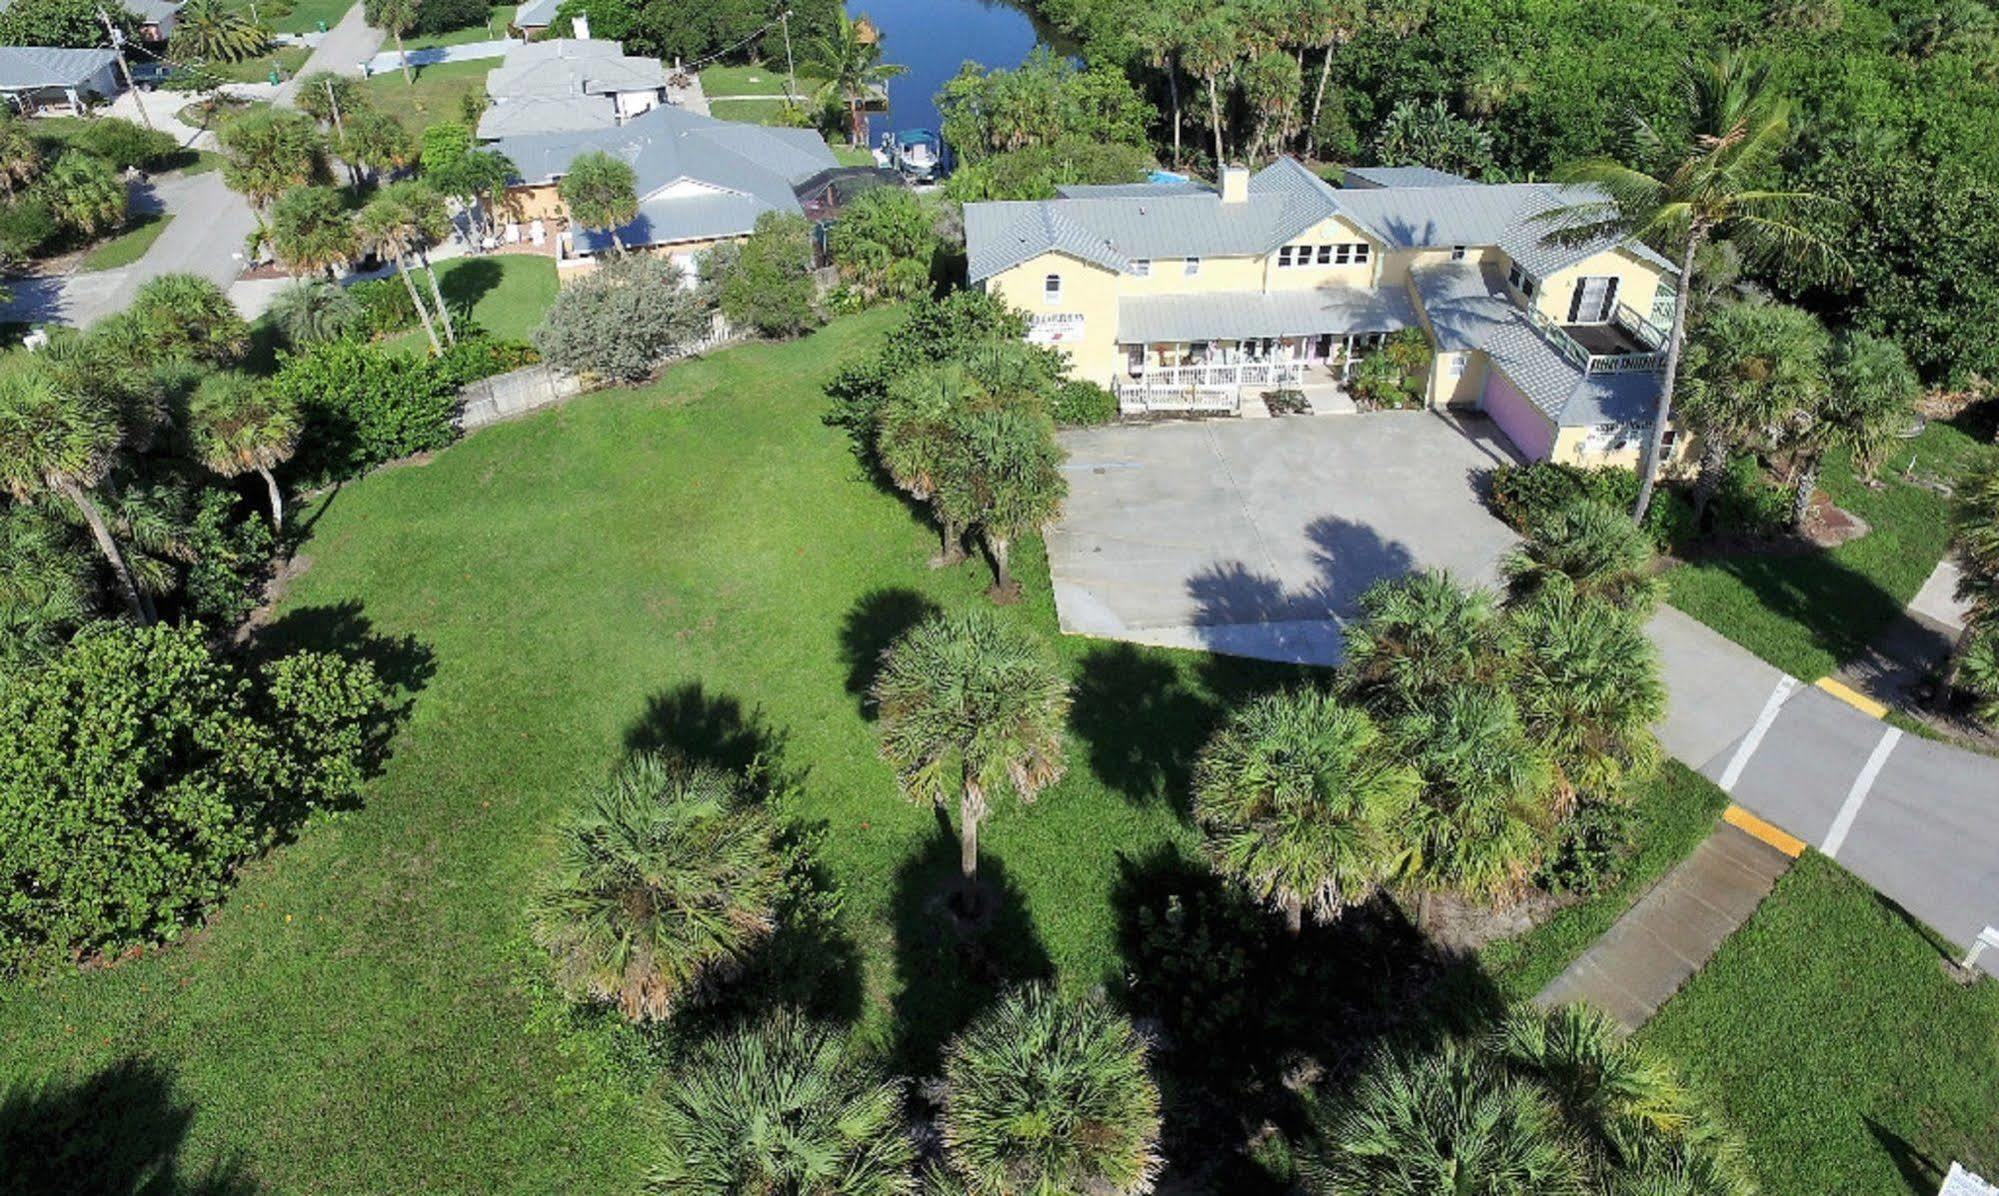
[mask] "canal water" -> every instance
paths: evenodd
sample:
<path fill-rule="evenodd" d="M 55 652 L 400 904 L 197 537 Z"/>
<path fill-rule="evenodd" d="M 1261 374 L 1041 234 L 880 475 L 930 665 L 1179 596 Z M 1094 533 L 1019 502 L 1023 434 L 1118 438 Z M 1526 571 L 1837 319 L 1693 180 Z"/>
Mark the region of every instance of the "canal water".
<path fill-rule="evenodd" d="M 847 0 L 848 15 L 858 18 L 864 16 L 882 32 L 883 61 L 907 66 L 909 72 L 888 82 L 888 111 L 870 114 L 869 144 L 877 144 L 882 133 L 919 128 L 940 132 L 940 118 L 932 98 L 968 59 L 988 68 L 1012 67 L 1021 62 L 1039 41 L 1054 41 L 1024 10 L 1002 0 Z"/>

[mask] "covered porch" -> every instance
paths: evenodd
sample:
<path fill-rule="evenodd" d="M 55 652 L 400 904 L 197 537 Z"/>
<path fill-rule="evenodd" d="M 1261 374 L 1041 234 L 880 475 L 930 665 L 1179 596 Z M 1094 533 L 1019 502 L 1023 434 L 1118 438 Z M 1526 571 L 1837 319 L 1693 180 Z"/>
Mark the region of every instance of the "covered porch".
<path fill-rule="evenodd" d="M 1240 412 L 1243 399 L 1270 389 L 1338 391 L 1361 356 L 1393 332 L 1417 324 L 1413 305 L 1402 291 L 1328 288 L 1296 291 L 1190 294 L 1127 299 L 1120 304 L 1117 341 L 1122 367 L 1113 387 L 1125 412 L 1176 411 Z"/>

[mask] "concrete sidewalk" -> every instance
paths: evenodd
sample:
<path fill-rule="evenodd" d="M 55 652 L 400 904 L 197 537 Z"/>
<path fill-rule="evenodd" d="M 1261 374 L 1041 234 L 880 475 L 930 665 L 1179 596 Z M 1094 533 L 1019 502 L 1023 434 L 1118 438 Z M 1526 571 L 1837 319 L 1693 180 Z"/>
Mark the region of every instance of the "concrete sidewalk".
<path fill-rule="evenodd" d="M 512 48 L 525 44 L 521 39 L 502 39 L 412 50 L 407 52 L 408 65 L 413 68 L 443 63 L 502 58 Z M 374 75 L 400 71 L 403 58 L 392 47 L 375 54 L 361 64 L 364 75 Z"/>
<path fill-rule="evenodd" d="M 1629 1031 L 1641 1027 L 1701 968 L 1725 940 L 1748 919 L 1792 862 L 1790 856 L 1725 821 L 1645 894 L 1606 932 L 1533 999 L 1543 1008 L 1580 1001 L 1603 1011 Z"/>

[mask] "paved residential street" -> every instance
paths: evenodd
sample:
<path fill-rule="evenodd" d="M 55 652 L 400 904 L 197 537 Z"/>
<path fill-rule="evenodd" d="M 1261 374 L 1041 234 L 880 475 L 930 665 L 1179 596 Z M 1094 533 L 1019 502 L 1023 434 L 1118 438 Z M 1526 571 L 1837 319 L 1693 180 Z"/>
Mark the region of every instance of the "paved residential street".
<path fill-rule="evenodd" d="M 367 25 L 363 17 L 363 6 L 357 2 L 325 35 L 297 74 L 277 89 L 274 102 L 282 106 L 292 106 L 299 78 L 321 70 L 342 74 L 360 74 L 363 65 L 376 54 L 383 40 L 382 32 Z"/>
<path fill-rule="evenodd" d="M 1478 501 L 1474 477 L 1500 459 L 1480 424 L 1459 425 L 1426 412 L 1096 428 L 1065 435 L 1071 493 L 1063 518 L 1047 537 L 1061 628 L 1070 633 L 1305 663 L 1336 664 L 1340 657 L 1339 627 L 1368 583 L 1416 568 L 1447 568 L 1463 580 L 1490 584 L 1514 536 Z M 1666 750 L 1718 783 L 1739 804 L 1832 857 L 1961 948 L 1999 917 L 1999 760 L 1911 736 L 1776 668 L 1675 609 L 1663 608 L 1648 628 L 1659 648 L 1670 703 L 1657 732 Z"/>

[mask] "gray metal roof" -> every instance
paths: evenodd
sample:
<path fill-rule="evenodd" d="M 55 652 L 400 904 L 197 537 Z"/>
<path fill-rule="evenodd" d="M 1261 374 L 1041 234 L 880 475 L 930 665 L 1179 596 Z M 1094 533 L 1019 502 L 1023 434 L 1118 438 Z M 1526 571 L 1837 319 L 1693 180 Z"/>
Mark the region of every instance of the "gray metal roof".
<path fill-rule="evenodd" d="M 1283 291 L 1164 295 L 1121 299 L 1116 339 L 1121 343 L 1183 342 L 1334 333 L 1388 332 L 1417 325 L 1417 314 L 1406 294 L 1393 289 L 1318 288 Z"/>
<path fill-rule="evenodd" d="M 1438 349 L 1448 352 L 1484 351 L 1518 391 L 1559 426 L 1583 426 L 1604 422 L 1648 422 L 1659 391 L 1660 376 L 1650 373 L 1587 373 L 1561 354 L 1513 303 L 1497 270 L 1466 262 L 1420 267 L 1411 271 L 1411 282 L 1431 326 Z"/>
<path fill-rule="evenodd" d="M 75 87 L 86 83 L 116 61 L 116 54 L 110 49 L 78 49 L 32 46 L 20 47 L 0 46 L 0 89 L 14 90 Z"/>
<path fill-rule="evenodd" d="M 1225 204 L 1213 189 L 1151 186 L 1077 189 L 1074 196 L 1045 201 L 967 204 L 965 210 L 970 276 L 976 282 L 1051 249 L 1117 270 L 1131 259 L 1264 254 L 1327 217 L 1342 215 L 1391 249 L 1496 245 L 1536 276 L 1544 276 L 1620 243 L 1614 236 L 1572 246 L 1547 239 L 1559 226 L 1546 215 L 1596 196 L 1593 191 L 1550 184 L 1480 185 L 1460 180 L 1444 185 L 1336 189 L 1294 159 L 1283 158 L 1252 176 L 1246 201 Z M 1623 242 L 1625 248 L 1671 272 L 1672 264 L 1637 242 Z"/>
<path fill-rule="evenodd" d="M 1148 182 L 1113 184 L 1058 184 L 1055 188 L 1058 196 L 1065 199 L 1115 197 L 1120 198 L 1135 198 L 1183 195 L 1193 193 L 1211 193 L 1213 188 L 1199 181 L 1190 180 L 1179 182 L 1158 183 Z"/>
<path fill-rule="evenodd" d="M 561 0 L 528 0 L 517 7 L 513 22 L 518 27 L 524 28 L 543 27 L 552 23 L 556 16 Z"/>
<path fill-rule="evenodd" d="M 504 137 L 490 146 L 512 160 L 523 183 L 542 184 L 558 179 L 580 153 L 605 151 L 632 165 L 640 201 L 640 216 L 618 233 L 627 246 L 739 235 L 749 232 L 757 215 L 766 210 L 801 212 L 793 187 L 838 164 L 820 135 L 809 129 L 784 129 L 722 121 L 663 105 L 611 129 Z M 661 192 L 684 179 L 706 185 L 672 197 Z M 579 231 L 578 243 L 590 248 L 598 239 Z"/>
<path fill-rule="evenodd" d="M 1460 186 L 1476 186 L 1475 181 L 1437 169 L 1420 166 L 1372 167 L 1349 167 L 1344 171 L 1346 186 L 1385 188 Z"/>
<path fill-rule="evenodd" d="M 501 65 L 491 70 L 485 86 L 496 105 L 509 102 L 664 89 L 667 82 L 664 65 L 658 60 L 624 55 L 619 42 L 597 39 L 555 39 L 516 45 L 508 50 Z"/>
<path fill-rule="evenodd" d="M 569 96 L 564 98 L 520 100 L 490 105 L 481 114 L 477 127 L 477 137 L 486 140 L 517 136 L 611 128 L 616 125 L 615 105 L 601 96 Z"/>
<path fill-rule="evenodd" d="M 122 6 L 145 22 L 158 23 L 174 16 L 182 6 L 183 0 L 121 0 Z"/>

